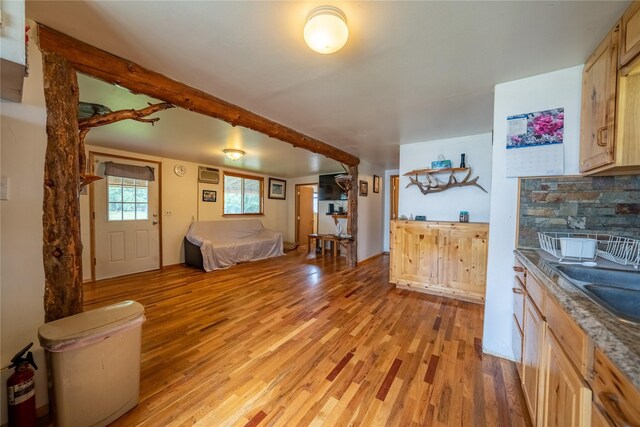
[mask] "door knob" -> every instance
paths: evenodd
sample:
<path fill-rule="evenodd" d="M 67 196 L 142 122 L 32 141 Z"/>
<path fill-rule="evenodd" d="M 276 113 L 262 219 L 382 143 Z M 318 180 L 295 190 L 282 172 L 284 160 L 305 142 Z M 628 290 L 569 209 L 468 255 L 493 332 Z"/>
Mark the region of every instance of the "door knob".
<path fill-rule="evenodd" d="M 154 219 L 152 222 L 153 225 L 157 225 L 158 223 L 158 221 Z"/>

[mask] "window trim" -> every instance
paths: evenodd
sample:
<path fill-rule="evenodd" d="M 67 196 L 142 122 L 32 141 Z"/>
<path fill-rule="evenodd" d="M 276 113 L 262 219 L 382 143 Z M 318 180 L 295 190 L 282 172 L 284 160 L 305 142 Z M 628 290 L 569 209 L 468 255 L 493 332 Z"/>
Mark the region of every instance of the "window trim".
<path fill-rule="evenodd" d="M 107 223 L 114 222 L 137 221 L 149 221 L 150 204 L 149 201 L 149 183 L 153 181 L 134 178 L 120 177 L 113 175 L 105 176 L 106 180 L 106 208 L 107 210 L 106 215 Z M 134 202 L 124 202 L 124 200 L 117 202 L 111 202 L 109 199 L 109 189 L 111 185 L 115 186 L 119 186 L 122 192 L 124 187 L 134 187 L 135 197 Z M 124 219 L 124 210 L 121 211 L 122 219 L 111 219 L 110 214 L 109 205 L 115 203 L 123 206 L 126 203 L 134 204 L 135 207 L 134 212 L 134 218 Z M 137 202 L 137 188 L 147 188 L 147 202 Z M 137 206 L 144 204 L 147 206 L 147 218 L 137 218 Z M 121 182 L 118 184 L 109 182 L 109 177 L 120 178 Z M 125 179 L 134 179 L 134 185 L 124 184 Z M 143 186 L 141 185 L 137 185 L 137 181 L 146 181 L 147 185 Z"/>
<path fill-rule="evenodd" d="M 223 171 L 222 194 L 222 207 L 223 217 L 255 216 L 264 216 L 264 177 L 252 175 L 243 174 L 234 172 Z M 256 180 L 260 182 L 260 213 L 243 213 L 231 214 L 225 213 L 225 180 L 227 176 L 244 179 Z M 244 187 L 242 193 L 242 200 L 244 200 Z M 244 209 L 244 205 L 242 208 Z"/>

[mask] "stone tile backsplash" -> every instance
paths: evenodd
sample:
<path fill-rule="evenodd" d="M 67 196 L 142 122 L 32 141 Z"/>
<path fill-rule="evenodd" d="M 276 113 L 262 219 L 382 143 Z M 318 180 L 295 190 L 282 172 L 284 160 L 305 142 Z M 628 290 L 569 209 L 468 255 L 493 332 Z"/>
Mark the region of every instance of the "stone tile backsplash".
<path fill-rule="evenodd" d="M 577 177 L 573 176 L 559 177 L 521 178 L 520 183 L 519 234 L 518 247 L 539 247 L 537 232 L 590 233 L 611 234 L 640 239 L 640 175 L 626 175 L 624 176 L 598 177 Z"/>

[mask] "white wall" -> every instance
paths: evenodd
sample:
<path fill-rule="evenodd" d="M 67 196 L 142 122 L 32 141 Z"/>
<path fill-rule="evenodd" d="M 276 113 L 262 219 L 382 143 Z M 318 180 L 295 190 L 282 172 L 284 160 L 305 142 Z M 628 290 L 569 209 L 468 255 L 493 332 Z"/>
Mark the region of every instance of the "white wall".
<path fill-rule="evenodd" d="M 193 163 L 180 160 L 152 156 L 95 146 L 87 145 L 87 151 L 131 157 L 162 162 L 162 229 L 163 265 L 167 266 L 184 262 L 184 254 L 183 239 L 192 221 L 197 220 L 234 220 L 238 217 L 222 217 L 222 175 L 224 171 L 233 171 L 232 169 L 211 165 Z M 246 174 L 264 177 L 265 181 L 264 210 L 264 215 L 250 217 L 260 219 L 265 227 L 281 232 L 286 235 L 288 228 L 288 217 L 289 205 L 295 201 L 288 196 L 286 201 L 267 198 L 269 176 L 243 171 L 236 171 Z M 207 166 L 219 168 L 221 178 L 219 184 L 198 183 L 198 166 Z M 81 196 L 81 219 L 83 226 L 89 223 L 89 196 Z M 202 192 L 205 189 L 217 191 L 217 202 L 202 202 Z M 83 275 L 86 280 L 90 279 L 90 270 L 89 257 L 86 249 L 83 253 Z M 180 177 L 173 172 L 176 164 L 186 165 L 187 172 L 184 176 Z M 90 237 L 87 231 L 83 236 L 83 246 L 89 249 Z"/>
<path fill-rule="evenodd" d="M 387 170 L 385 171 L 383 180 L 385 189 L 383 196 L 383 225 L 384 223 L 383 232 L 383 252 L 389 252 L 390 244 L 389 239 L 391 214 L 390 210 L 391 206 L 391 199 L 390 201 L 391 194 L 390 181 L 390 177 L 394 175 L 399 175 L 399 169 L 393 170 Z"/>
<path fill-rule="evenodd" d="M 43 87 L 41 56 L 33 41 L 29 46 L 30 76 L 25 78 L 22 104 L 0 100 L 1 139 L 0 158 L 1 175 L 8 177 L 10 188 L 9 199 L 0 202 L 0 324 L 0 366 L 8 365 L 12 356 L 29 342 L 34 342 L 33 352 L 39 368 L 36 372 L 36 406 L 41 407 L 48 403 L 46 366 L 43 349 L 38 345 L 37 330 L 44 322 L 44 273 L 42 255 L 42 216 L 44 161 L 46 145 L 46 114 Z M 1 409 L 0 424 L 7 423 L 6 381 L 11 371 L 2 371 L 0 390 Z"/>
<path fill-rule="evenodd" d="M 357 254 L 358 262 L 379 254 L 382 252 L 384 228 L 383 221 L 383 195 L 387 188 L 387 184 L 383 182 L 384 170 L 374 166 L 365 161 L 361 161 L 358 170 L 359 175 L 358 180 L 364 180 L 368 182 L 368 196 L 359 196 L 358 201 L 358 241 Z M 373 191 L 373 175 L 380 176 L 380 193 L 374 193 Z"/>
<path fill-rule="evenodd" d="M 426 215 L 427 220 L 444 221 L 457 221 L 461 210 L 468 211 L 471 222 L 488 222 L 491 187 L 491 133 L 482 134 L 410 144 L 400 145 L 400 176 L 399 215 Z M 451 160 L 454 167 L 459 166 L 461 153 L 466 153 L 466 165 L 471 167 L 471 179 L 480 176 L 478 183 L 487 190 L 488 194 L 475 187 L 455 187 L 442 192 L 423 195 L 417 186 L 412 186 L 405 188 L 410 182 L 409 177 L 402 174 L 412 170 L 429 168 L 432 161 L 438 160 L 438 156 L 442 154 L 446 159 Z M 448 179 L 448 174 L 441 174 L 436 176 L 440 181 Z M 464 173 L 457 173 L 456 177 L 460 179 L 464 177 Z"/>
<path fill-rule="evenodd" d="M 485 352 L 507 358 L 513 359 L 511 343 L 512 314 L 513 252 L 515 244 L 517 201 L 517 178 L 506 178 L 506 141 L 507 127 L 506 118 L 513 115 L 563 107 L 565 111 L 564 174 L 578 174 L 580 113 L 582 65 L 503 84 L 495 85 L 493 164 L 487 289 L 485 309 L 483 347 Z"/>

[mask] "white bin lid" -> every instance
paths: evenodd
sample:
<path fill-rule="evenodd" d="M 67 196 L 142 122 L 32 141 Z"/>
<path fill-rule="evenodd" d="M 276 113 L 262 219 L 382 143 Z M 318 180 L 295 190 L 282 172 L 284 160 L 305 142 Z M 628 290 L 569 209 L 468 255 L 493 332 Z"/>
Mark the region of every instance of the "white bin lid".
<path fill-rule="evenodd" d="M 40 344 L 45 348 L 51 351 L 61 351 L 67 346 L 80 347 L 111 335 L 116 332 L 127 329 L 144 321 L 144 308 L 140 303 L 133 301 L 125 301 L 108 306 L 84 312 L 44 324 L 39 328 L 38 333 Z"/>

